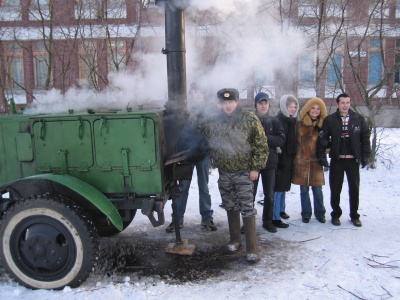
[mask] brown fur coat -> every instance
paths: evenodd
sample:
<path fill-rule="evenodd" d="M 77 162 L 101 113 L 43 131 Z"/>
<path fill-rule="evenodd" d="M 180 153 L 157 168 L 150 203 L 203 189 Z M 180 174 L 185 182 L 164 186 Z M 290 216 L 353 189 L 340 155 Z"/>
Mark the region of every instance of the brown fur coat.
<path fill-rule="evenodd" d="M 297 152 L 293 164 L 293 172 L 292 183 L 305 186 L 320 186 L 325 185 L 323 167 L 318 162 L 316 153 L 317 141 L 319 131 L 327 114 L 326 106 L 321 98 L 311 98 L 305 105 L 300 112 L 300 120 L 296 123 L 297 141 Z M 309 111 L 315 104 L 318 104 L 321 110 L 320 116 L 313 122 L 308 113 Z"/>

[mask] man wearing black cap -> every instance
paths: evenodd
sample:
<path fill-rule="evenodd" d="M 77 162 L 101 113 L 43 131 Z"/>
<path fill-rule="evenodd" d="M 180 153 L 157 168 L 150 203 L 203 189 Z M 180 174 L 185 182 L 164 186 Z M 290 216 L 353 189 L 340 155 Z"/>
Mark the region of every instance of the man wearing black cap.
<path fill-rule="evenodd" d="M 269 151 L 268 159 L 266 164 L 260 172 L 263 187 L 264 199 L 263 216 L 262 214 L 263 227 L 268 231 L 274 233 L 278 231 L 272 223 L 273 218 L 274 202 L 275 172 L 277 168 L 279 158 L 276 149 L 278 147 L 282 147 L 285 143 L 285 135 L 283 127 L 279 120 L 270 116 L 268 112 L 269 110 L 269 95 L 263 92 L 259 92 L 255 97 L 255 113 L 260 120 L 266 134 Z M 259 178 L 254 183 L 254 200 L 256 196 Z"/>
<path fill-rule="evenodd" d="M 259 260 L 256 238 L 255 225 L 255 216 L 257 212 L 254 207 L 253 194 L 254 180 L 258 179 L 259 171 L 265 167 L 268 156 L 268 147 L 265 134 L 259 119 L 251 112 L 243 110 L 239 103 L 239 93 L 237 89 L 226 88 L 218 91 L 217 96 L 222 107 L 221 111 L 209 118 L 194 120 L 196 130 L 205 135 L 209 140 L 213 165 L 219 170 L 219 177 L 218 184 L 223 204 L 227 212 L 230 236 L 230 241 L 227 247 L 227 252 L 232 253 L 236 252 L 241 245 L 240 220 L 240 214 L 242 215 L 245 228 L 246 241 L 247 261 L 253 263 Z"/>

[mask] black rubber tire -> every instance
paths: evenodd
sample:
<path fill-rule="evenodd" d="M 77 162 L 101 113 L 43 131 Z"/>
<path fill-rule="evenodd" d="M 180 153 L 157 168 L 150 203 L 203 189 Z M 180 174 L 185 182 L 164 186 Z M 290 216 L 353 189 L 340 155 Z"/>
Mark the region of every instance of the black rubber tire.
<path fill-rule="evenodd" d="M 110 237 L 122 232 L 124 230 L 130 225 L 132 221 L 135 216 L 137 210 L 132 208 L 131 213 L 131 219 L 132 220 L 123 222 L 123 227 L 122 231 L 119 230 L 107 219 L 108 218 L 101 213 L 101 215 L 97 217 L 92 217 L 93 221 L 94 222 L 100 237 Z"/>
<path fill-rule="evenodd" d="M 45 194 L 46 195 L 36 195 L 23 199 L 11 207 L 6 213 L 0 224 L 0 257 L 3 266 L 9 275 L 23 286 L 35 289 L 61 289 L 66 286 L 76 287 L 83 283 L 93 269 L 98 255 L 98 236 L 96 228 L 81 207 L 77 206 L 71 200 L 57 196 Z"/>

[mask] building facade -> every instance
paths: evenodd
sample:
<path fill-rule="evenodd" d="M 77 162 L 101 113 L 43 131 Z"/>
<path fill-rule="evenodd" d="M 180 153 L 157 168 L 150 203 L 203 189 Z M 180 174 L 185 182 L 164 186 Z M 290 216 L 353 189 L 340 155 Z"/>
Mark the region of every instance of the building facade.
<path fill-rule="evenodd" d="M 63 92 L 72 87 L 101 91 L 109 85 L 109 72 L 137 72 L 140 61 L 139 54 L 160 52 L 163 32 L 164 17 L 162 11 L 154 5 L 154 1 L 100 0 L 0 0 L 0 111 L 6 111 L 9 98 L 13 98 L 19 106 L 28 104 L 53 87 Z M 322 97 L 329 106 L 339 93 L 348 92 L 358 105 L 399 106 L 400 86 L 400 0 L 291 0 L 283 1 L 259 0 L 250 2 L 255 13 L 251 18 L 259 18 L 258 26 L 262 27 L 262 20 L 275 20 L 284 36 L 296 31 L 301 33 L 307 39 L 303 46 L 291 51 L 291 63 L 276 67 L 266 75 L 269 63 L 261 63 L 238 75 L 242 77 L 240 89 L 243 104 L 252 106 L 254 93 L 262 90 L 277 98 L 286 93 L 297 95 L 301 103 L 312 97 Z M 228 29 L 222 29 L 223 18 L 213 7 L 202 9 L 189 7 L 186 13 L 187 35 L 196 40 L 199 55 L 195 67 L 197 74 L 193 78 L 207 77 L 208 72 L 219 62 L 228 60 L 232 55 L 229 51 L 231 45 L 238 42 L 238 36 L 221 44 L 219 37 L 234 36 Z M 247 24 L 240 24 L 234 30 L 243 29 Z"/>

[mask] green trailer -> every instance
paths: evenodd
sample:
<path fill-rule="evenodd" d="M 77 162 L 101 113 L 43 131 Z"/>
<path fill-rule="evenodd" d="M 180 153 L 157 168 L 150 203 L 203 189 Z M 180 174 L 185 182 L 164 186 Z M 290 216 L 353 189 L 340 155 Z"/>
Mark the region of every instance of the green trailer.
<path fill-rule="evenodd" d="M 94 266 L 97 254 L 99 236 L 111 236 L 123 230 L 130 224 L 138 210 L 147 216 L 154 227 L 164 224 L 163 209 L 176 179 L 173 174 L 176 163 L 166 165 L 167 144 L 163 130 L 168 122 L 163 109 L 127 111 L 90 111 L 82 113 L 52 114 L 27 115 L 23 114 L 14 114 L 0 118 L 0 198 L 2 219 L 0 226 L 0 256 L 3 266 L 10 275 L 24 286 L 35 288 L 55 289 L 67 286 L 77 286 L 85 280 Z"/>
<path fill-rule="evenodd" d="M 31 288 L 60 289 L 66 286 L 77 287 L 88 277 L 96 262 L 99 236 L 111 236 L 123 230 L 130 224 L 139 209 L 155 227 L 164 224 L 164 207 L 167 200 L 172 199 L 173 214 L 177 214 L 175 200 L 180 192 L 179 181 L 191 178 L 192 165 L 182 163 L 185 157 L 184 153 L 174 153 L 173 147 L 188 117 L 186 107 L 186 76 L 183 8 L 175 7 L 173 0 L 156 0 L 156 4 L 165 8 L 165 30 L 166 48 L 161 52 L 167 56 L 168 98 L 164 108 L 132 111 L 128 108 L 124 110 L 89 110 L 82 112 L 74 112 L 73 108 L 67 109 L 65 114 L 24 114 L 16 112 L 15 106 L 10 100 L 10 115 L 0 117 L 0 257 L 2 265 L 10 276 L 23 285 Z M 179 227 L 176 223 L 176 244 L 173 253 L 186 253 L 185 242 L 180 239 Z"/>

